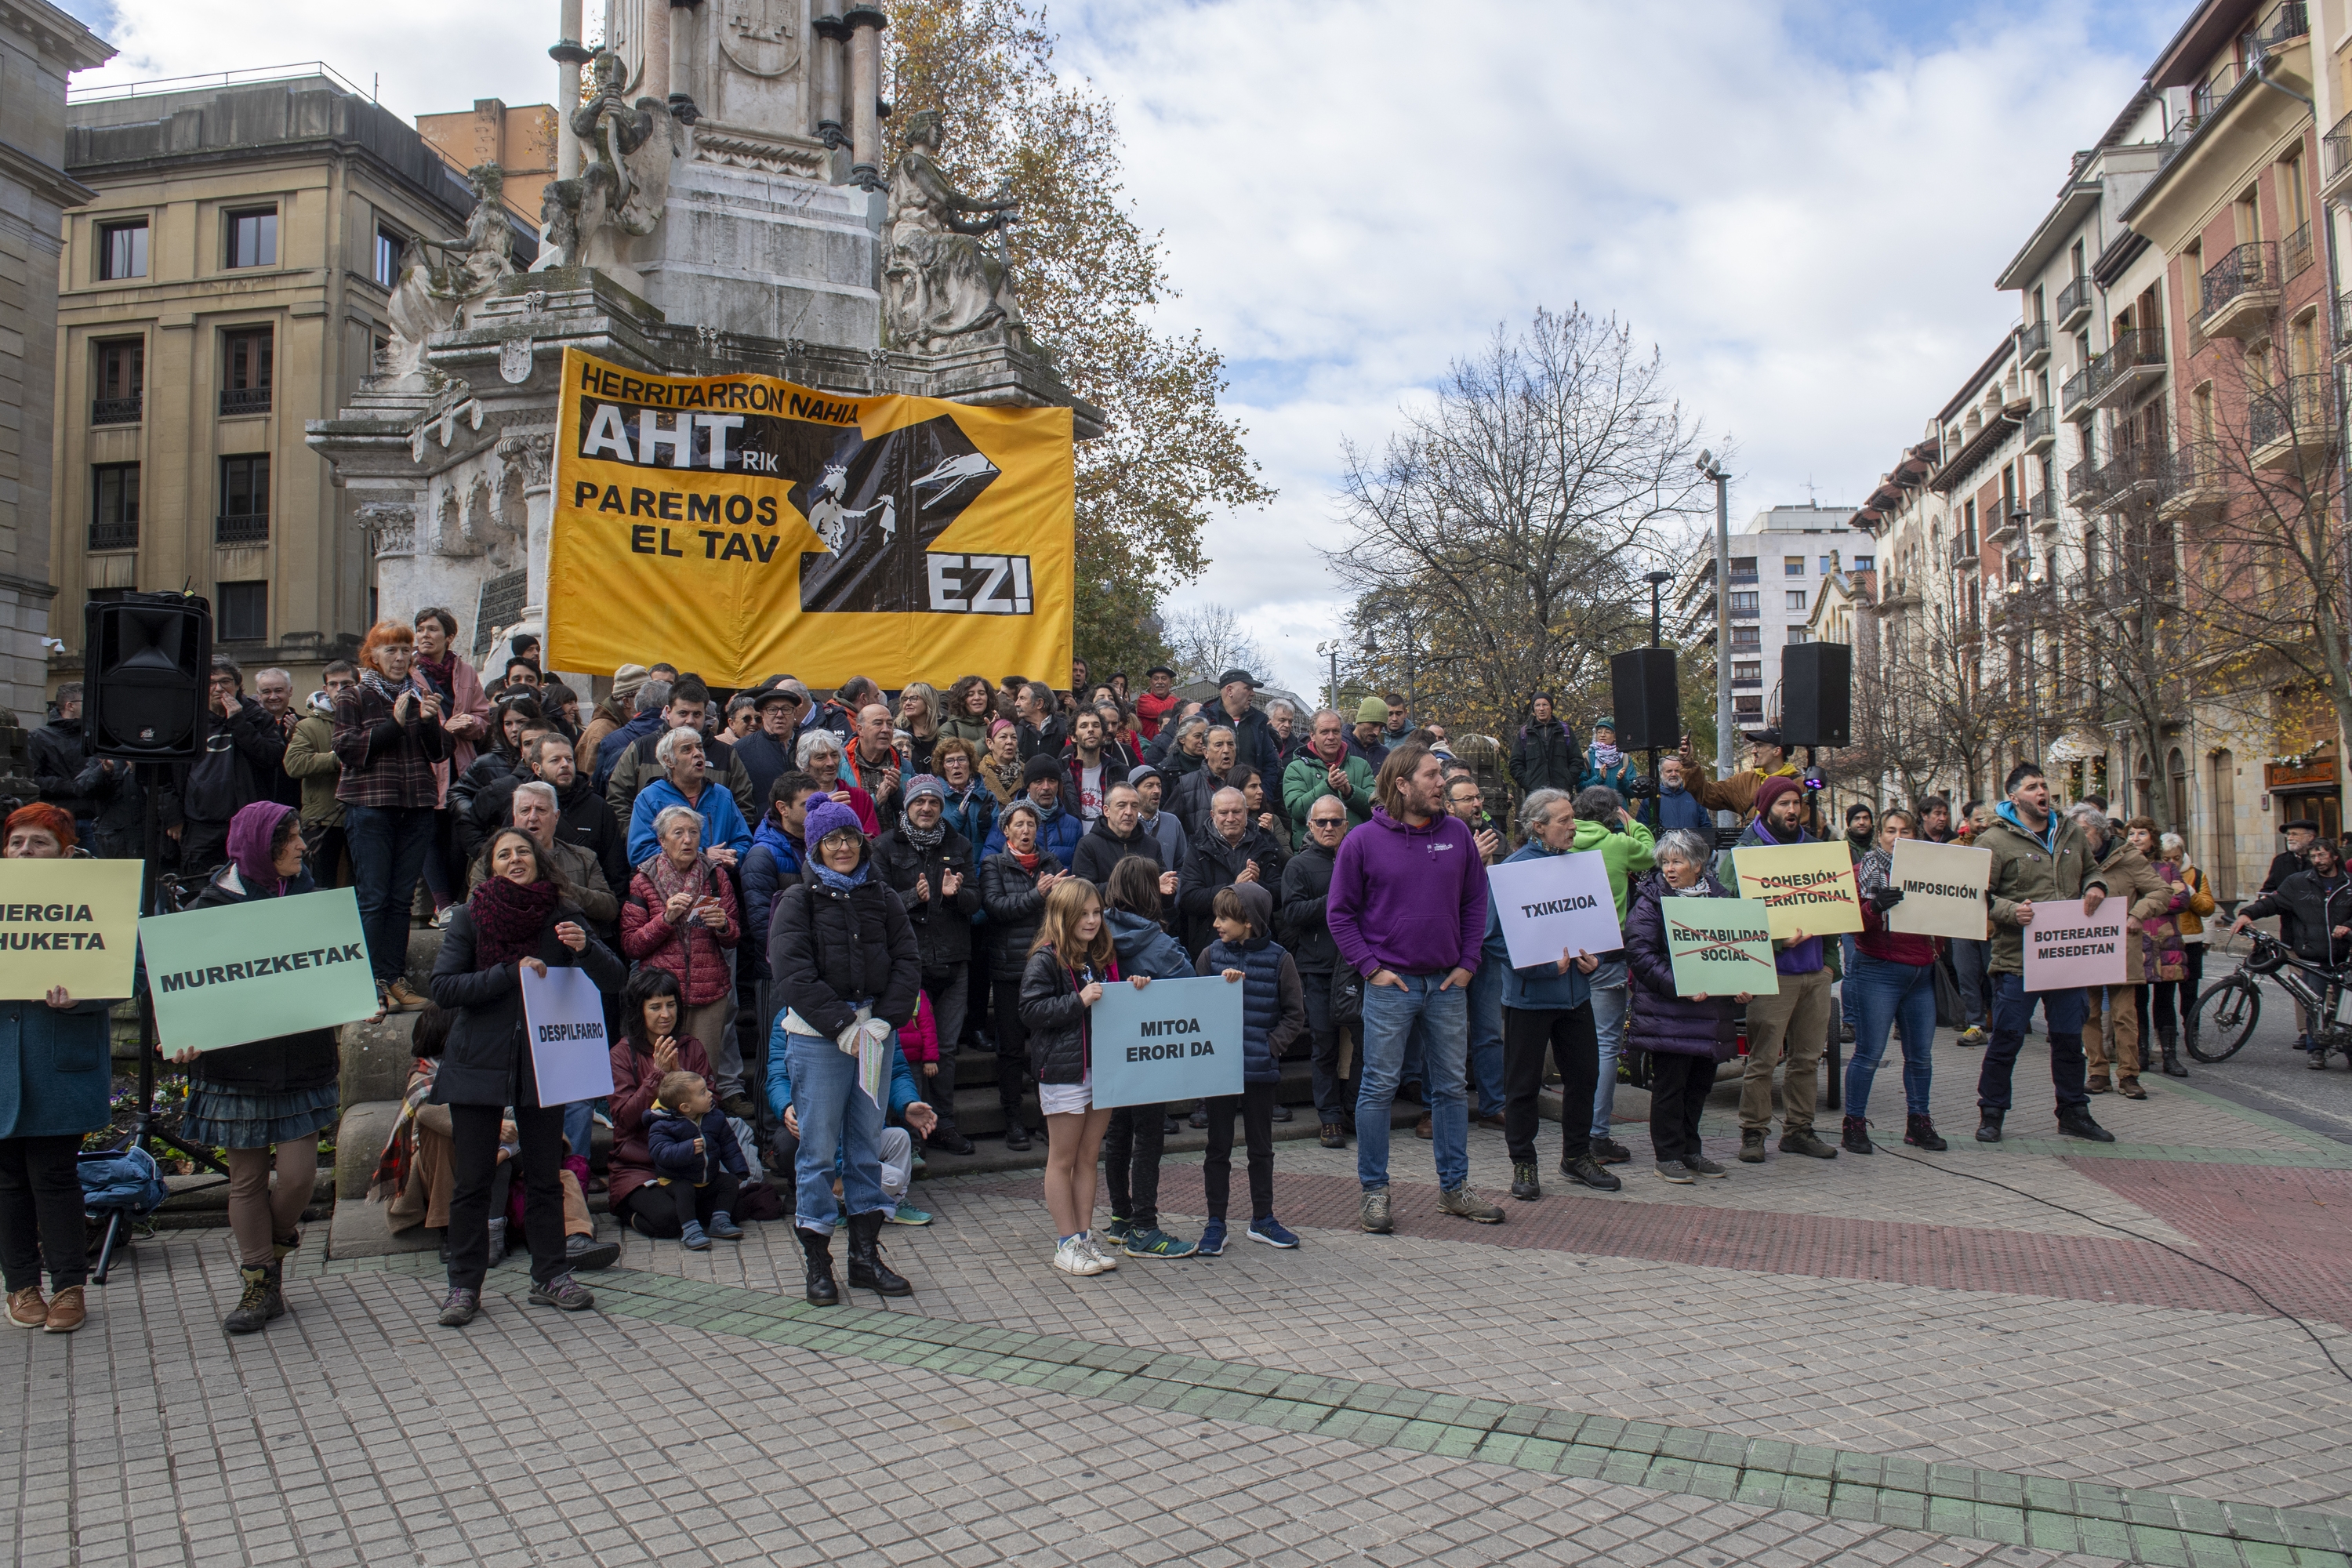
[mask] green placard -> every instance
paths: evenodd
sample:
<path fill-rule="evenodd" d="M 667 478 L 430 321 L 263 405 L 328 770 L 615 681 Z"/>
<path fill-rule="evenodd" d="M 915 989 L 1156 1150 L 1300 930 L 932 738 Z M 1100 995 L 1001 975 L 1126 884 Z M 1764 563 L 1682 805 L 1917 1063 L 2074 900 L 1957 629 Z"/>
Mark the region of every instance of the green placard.
<path fill-rule="evenodd" d="M 1733 997 L 1744 992 L 1751 995 L 1777 994 L 1780 989 L 1771 948 L 1767 905 L 1762 900 L 1670 896 L 1660 901 L 1676 990 L 1682 996 Z"/>
<path fill-rule="evenodd" d="M 374 1014 L 377 998 L 354 892 L 349 888 L 141 919 L 138 926 L 163 1051 L 168 1057 L 184 1049 L 210 1050 L 362 1019 Z"/>

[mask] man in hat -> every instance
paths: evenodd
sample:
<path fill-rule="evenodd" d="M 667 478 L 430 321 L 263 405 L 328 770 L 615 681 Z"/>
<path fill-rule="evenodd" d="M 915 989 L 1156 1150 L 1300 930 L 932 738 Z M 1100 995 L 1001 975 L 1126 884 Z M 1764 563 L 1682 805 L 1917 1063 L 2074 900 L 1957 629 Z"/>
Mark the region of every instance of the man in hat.
<path fill-rule="evenodd" d="M 750 778 L 753 801 L 766 802 L 775 779 L 794 768 L 795 742 L 804 700 L 787 676 L 769 676 L 751 694 L 758 727 L 736 744 L 733 753 Z"/>
<path fill-rule="evenodd" d="M 1036 840 L 1038 848 L 1051 851 L 1065 868 L 1070 865 L 1087 826 L 1076 812 L 1066 808 L 1061 798 L 1067 777 L 1064 763 L 1058 757 L 1041 754 L 1029 759 L 1024 771 L 1024 796 L 1036 809 L 1040 818 Z M 1005 851 L 1003 829 L 1003 815 L 1001 811 L 981 858 L 982 861 Z"/>
<path fill-rule="evenodd" d="M 1180 702 L 1173 690 L 1175 679 L 1173 671 L 1164 665 L 1156 665 L 1146 672 L 1147 689 L 1134 699 L 1134 707 L 1140 732 L 1146 740 L 1155 739 Z"/>
<path fill-rule="evenodd" d="M 2319 835 L 2319 826 L 2315 820 L 2300 818 L 2284 823 L 2282 829 L 2287 847 L 2273 858 L 2259 893 L 2266 897 L 2276 892 L 2287 878 L 2308 868 L 2310 849 Z"/>
<path fill-rule="evenodd" d="M 1721 780 L 1709 779 L 1696 760 L 1687 732 L 1683 736 L 1680 753 L 1685 787 L 1707 809 L 1730 811 L 1751 822 L 1761 813 L 1759 795 L 1763 784 L 1773 777 L 1799 781 L 1800 772 L 1790 760 L 1778 729 L 1766 729 L 1750 732 L 1745 737 L 1750 748 L 1750 768 Z"/>
<path fill-rule="evenodd" d="M 627 723 L 634 715 L 635 696 L 649 676 L 645 665 L 623 664 L 614 671 L 608 695 L 595 705 L 594 710 L 581 733 L 575 748 L 577 756 L 587 761 L 592 771 L 604 739 Z"/>
<path fill-rule="evenodd" d="M 1616 743 L 1617 731 L 1612 717 L 1603 716 L 1594 721 L 1591 741 L 1586 752 L 1584 768 L 1578 786 L 1580 790 L 1603 784 L 1629 800 L 1633 797 L 1633 786 L 1637 774 L 1631 758 L 1622 752 Z"/>
<path fill-rule="evenodd" d="M 1772 942 L 1779 987 L 1778 994 L 1753 996 L 1747 1005 L 1750 1052 L 1746 1067 L 1739 1110 L 1742 1163 L 1764 1162 L 1771 1116 L 1773 1071 L 1786 1050 L 1780 1151 L 1822 1159 L 1835 1159 L 1838 1150 L 1818 1138 L 1812 1127 L 1821 1058 L 1826 1047 L 1831 1011 L 1831 986 L 1822 937 L 1800 931 L 1794 939 Z M 1799 782 L 1782 774 L 1766 774 L 1755 793 L 1757 813 L 1734 848 L 1718 857 L 1716 878 L 1727 887 L 1737 889 L 1736 856 L 1746 848 L 1817 842 L 1801 825 L 1806 803 Z"/>
<path fill-rule="evenodd" d="M 1348 742 L 1348 752 L 1363 760 L 1376 776 L 1391 750 L 1386 741 L 1386 730 L 1391 710 L 1388 703 L 1380 696 L 1367 696 L 1360 704 Z"/>
<path fill-rule="evenodd" d="M 1278 801 L 1282 771 L 1281 744 L 1265 710 L 1254 705 L 1254 694 L 1259 685 L 1246 670 L 1231 668 L 1219 676 L 1221 721 L 1235 731 L 1237 763 L 1255 768 L 1269 799 Z"/>

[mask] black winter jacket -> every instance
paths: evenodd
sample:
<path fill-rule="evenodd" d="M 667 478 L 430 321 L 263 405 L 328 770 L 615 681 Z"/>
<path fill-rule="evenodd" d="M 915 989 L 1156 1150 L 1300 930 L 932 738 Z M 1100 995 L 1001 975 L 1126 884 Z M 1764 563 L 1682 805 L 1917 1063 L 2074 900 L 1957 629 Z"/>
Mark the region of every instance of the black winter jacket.
<path fill-rule="evenodd" d="M 1162 847 L 1156 836 L 1139 825 L 1133 837 L 1123 840 L 1112 833 L 1107 817 L 1098 818 L 1080 840 L 1073 855 L 1070 869 L 1081 879 L 1094 884 L 1106 897 L 1108 876 L 1120 859 L 1132 855 L 1153 861 L 1163 871 L 1179 868 L 1166 864 Z"/>
<path fill-rule="evenodd" d="M 993 856 L 983 861 L 981 871 L 982 894 L 988 919 L 991 979 L 997 981 L 1014 981 L 1023 979 L 1030 945 L 1034 939 L 1042 918 L 1045 895 L 1036 888 L 1039 877 L 1057 873 L 1065 868 L 1050 851 L 1040 850 L 1035 871 L 1025 870 L 1009 853 Z"/>
<path fill-rule="evenodd" d="M 1257 881 L 1272 896 L 1280 889 L 1287 855 L 1279 839 L 1265 829 L 1252 824 L 1239 845 L 1229 845 L 1213 831 L 1192 837 L 1180 880 L 1178 902 L 1186 950 L 1194 956 L 1217 938 L 1213 926 L 1213 904 L 1216 891 L 1235 882 L 1248 862 L 1255 860 L 1258 868 Z"/>
<path fill-rule="evenodd" d="M 165 801 L 164 826 L 191 822 L 226 825 L 242 806 L 273 796 L 275 783 L 280 775 L 286 739 L 257 701 L 242 698 L 236 715 L 226 721 L 209 708 L 205 712 L 204 755 L 194 763 L 173 765 L 174 792 Z"/>
<path fill-rule="evenodd" d="M 1633 987 L 1629 1042 L 1649 1051 L 1712 1057 L 1717 1062 L 1728 1061 L 1737 1050 L 1733 996 L 1710 994 L 1705 1002 L 1683 998 L 1675 987 L 1664 921 L 1664 901 L 1670 894 L 1662 876 L 1653 872 L 1636 885 L 1625 930 L 1627 968 Z M 1709 897 L 1731 896 L 1710 876 L 1703 879 Z"/>
<path fill-rule="evenodd" d="M 783 1005 L 829 1040 L 856 1021 L 856 1005 L 871 1001 L 873 1016 L 899 1029 L 913 1020 L 919 994 L 921 968 L 915 938 L 904 904 L 877 872 L 847 893 L 823 885 L 813 866 L 804 868 L 799 886 L 780 889 L 771 910 L 770 964 Z M 869 848 L 862 864 L 874 866 Z"/>
<path fill-rule="evenodd" d="M 456 1015 L 432 1091 L 432 1103 L 533 1108 L 540 1104 L 525 1035 L 519 960 L 476 970 L 477 934 L 467 905 L 457 905 L 446 930 L 430 984 L 432 999 Z M 531 953 L 551 967 L 582 968 L 604 994 L 619 993 L 628 975 L 625 963 L 592 934 L 580 952 L 575 953 L 556 938 L 554 926 L 568 921 L 588 930 L 591 924 L 575 904 L 559 901 Z"/>
<path fill-rule="evenodd" d="M 1328 928 L 1327 905 L 1337 856 L 1310 841 L 1285 867 L 1280 882 L 1281 894 L 1275 923 L 1278 940 L 1290 952 L 1301 974 L 1329 975 L 1339 967 L 1339 954 Z"/>
<path fill-rule="evenodd" d="M 982 895 L 971 842 L 950 827 L 937 848 L 924 853 L 905 837 L 903 819 L 900 826 L 882 834 L 874 851 L 887 881 L 903 901 L 915 936 L 923 973 L 935 973 L 971 960 L 972 916 L 982 909 Z M 947 871 L 958 872 L 963 879 L 956 893 L 943 899 L 940 892 Z M 919 900 L 914 891 L 918 879 L 927 879 L 929 898 Z"/>
<path fill-rule="evenodd" d="M 1022 971 L 1018 1007 L 1021 1023 L 1027 1033 L 1027 1052 L 1033 1076 L 1039 1084 L 1075 1084 L 1087 1077 L 1091 1047 L 1089 1008 L 1079 997 L 1080 988 L 1050 946 L 1029 955 Z M 1108 984 L 1118 975 L 1115 959 L 1109 974 L 1094 976 Z"/>
<path fill-rule="evenodd" d="M 452 779 L 446 800 L 462 859 L 470 864 L 490 834 L 509 822 L 514 787 L 534 776 L 520 756 L 499 749 L 483 752 Z"/>
<path fill-rule="evenodd" d="M 248 1094 L 318 1089 L 339 1080 L 338 1031 L 330 1026 L 205 1052 L 188 1070 L 193 1088 Z M 194 900 L 191 909 L 229 908 L 265 896 L 292 897 L 318 890 L 308 869 L 289 881 L 280 895 L 259 894 L 247 888 L 235 866 L 224 866 Z"/>
<path fill-rule="evenodd" d="M 28 761 L 41 801 L 57 805 L 76 820 L 89 820 L 95 814 L 97 803 L 80 783 L 88 758 L 81 720 L 75 720 L 53 719 L 30 732 L 27 738 Z"/>
<path fill-rule="evenodd" d="M 1511 774 L 1523 793 L 1541 788 L 1555 788 L 1573 793 L 1584 773 L 1584 757 L 1559 720 L 1555 719 L 1540 724 L 1531 721 L 1524 727 L 1511 755 Z"/>
<path fill-rule="evenodd" d="M 2325 883 L 2308 868 L 2287 876 L 2276 891 L 2259 898 L 2240 909 L 2240 915 L 2252 919 L 2281 915 L 2282 937 L 2301 959 L 2323 965 L 2341 964 L 2352 956 L 2352 942 L 2331 937 L 2335 926 L 2352 924 L 2352 879 L 2341 875 Z"/>

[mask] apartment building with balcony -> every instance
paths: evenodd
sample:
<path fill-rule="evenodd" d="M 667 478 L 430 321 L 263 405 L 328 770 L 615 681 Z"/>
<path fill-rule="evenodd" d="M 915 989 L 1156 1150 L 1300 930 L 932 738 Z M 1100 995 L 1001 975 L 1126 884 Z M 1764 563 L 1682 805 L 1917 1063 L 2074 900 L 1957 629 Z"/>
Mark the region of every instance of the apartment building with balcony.
<path fill-rule="evenodd" d="M 1735 726 L 1744 731 L 1777 722 L 1780 714 L 1780 652 L 1785 646 L 1808 640 L 1816 593 L 1823 579 L 1850 569 L 1869 569 L 1874 563 L 1866 540 L 1858 557 L 1846 522 L 1852 509 L 1811 503 L 1774 506 L 1758 513 L 1730 537 L 1731 683 Z M 1676 624 L 1696 666 L 1711 679 L 1715 666 L 1716 582 L 1712 549 L 1693 563 L 1675 591 Z"/>
<path fill-rule="evenodd" d="M 70 105 L 65 166 L 97 195 L 66 215 L 60 278 L 54 450 L 57 479 L 47 520 L 58 586 L 51 681 L 80 672 L 82 605 L 89 600 L 189 584 L 213 603 L 218 648 L 247 665 L 287 665 L 306 690 L 324 662 L 352 648 L 375 612 L 368 536 L 304 439 L 304 423 L 345 407 L 387 331 L 388 292 L 401 249 L 411 237 L 450 239 L 462 232 L 472 195 L 415 130 L 319 66 L 257 80 L 194 79 L 79 93 Z"/>

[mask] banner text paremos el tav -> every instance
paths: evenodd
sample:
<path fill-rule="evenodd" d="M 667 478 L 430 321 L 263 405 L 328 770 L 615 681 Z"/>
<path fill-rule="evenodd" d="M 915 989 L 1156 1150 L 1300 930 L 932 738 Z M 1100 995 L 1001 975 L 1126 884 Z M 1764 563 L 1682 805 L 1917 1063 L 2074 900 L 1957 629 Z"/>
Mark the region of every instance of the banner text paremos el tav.
<path fill-rule="evenodd" d="M 551 667 L 601 673 L 660 657 L 726 687 L 788 672 L 820 689 L 864 674 L 892 689 L 919 679 L 943 684 L 964 673 L 1050 675 L 1070 663 L 1075 586 L 1073 424 L 1070 410 L 972 406 L 930 399 L 827 394 L 753 374 L 701 377 L 648 375 L 567 349 L 554 459 L 547 599 Z"/>

